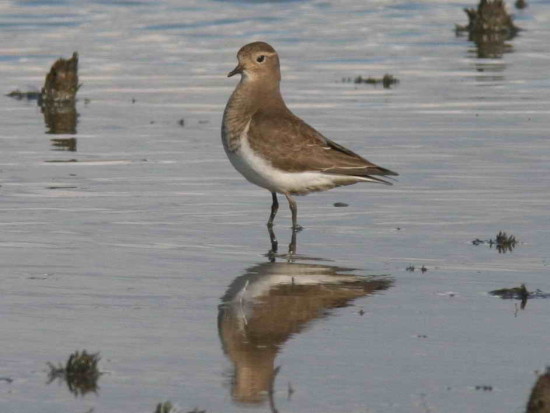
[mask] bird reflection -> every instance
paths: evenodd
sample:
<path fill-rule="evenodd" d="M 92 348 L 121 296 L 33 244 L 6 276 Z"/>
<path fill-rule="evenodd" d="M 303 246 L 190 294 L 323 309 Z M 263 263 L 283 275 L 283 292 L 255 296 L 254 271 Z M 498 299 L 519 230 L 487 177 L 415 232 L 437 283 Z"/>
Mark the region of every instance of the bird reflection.
<path fill-rule="evenodd" d="M 387 289 L 392 285 L 392 281 L 383 277 L 367 277 L 354 275 L 351 269 L 319 264 L 281 262 L 268 262 L 248 268 L 244 275 L 238 277 L 231 283 L 222 299 L 218 315 L 218 330 L 223 350 L 234 366 L 231 383 L 231 394 L 235 402 L 247 404 L 260 404 L 269 398 L 272 410 L 275 411 L 272 397 L 274 380 L 278 370 L 275 366 L 276 355 L 292 336 L 301 332 L 310 324 L 327 316 L 330 309 L 348 306 L 356 298 L 367 296 L 379 291 Z"/>
<path fill-rule="evenodd" d="M 289 244 L 288 251 L 288 255 L 278 254 L 278 242 L 272 226 L 267 225 L 267 227 L 271 245 L 271 248 L 266 255 L 271 260 L 269 261 L 274 262 L 276 257 L 285 258 L 289 261 L 291 261 L 298 257 L 296 255 L 297 247 L 297 233 L 300 231 L 292 230 L 291 233 L 291 240 Z"/>

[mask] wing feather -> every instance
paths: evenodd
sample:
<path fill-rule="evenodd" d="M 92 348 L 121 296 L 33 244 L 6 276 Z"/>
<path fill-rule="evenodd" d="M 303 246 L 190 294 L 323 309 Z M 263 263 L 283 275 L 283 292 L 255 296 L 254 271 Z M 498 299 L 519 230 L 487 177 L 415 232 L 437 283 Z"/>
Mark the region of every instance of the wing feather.
<path fill-rule="evenodd" d="M 395 172 L 372 163 L 346 148 L 328 139 L 306 123 L 288 111 L 277 115 L 258 112 L 252 116 L 247 135 L 251 148 L 261 156 L 270 160 L 274 167 L 292 172 L 304 172 L 313 171 L 330 174 L 354 176 L 369 178 L 375 181 L 387 182 L 381 179 L 372 177 L 372 175 L 385 176 L 398 176 Z"/>

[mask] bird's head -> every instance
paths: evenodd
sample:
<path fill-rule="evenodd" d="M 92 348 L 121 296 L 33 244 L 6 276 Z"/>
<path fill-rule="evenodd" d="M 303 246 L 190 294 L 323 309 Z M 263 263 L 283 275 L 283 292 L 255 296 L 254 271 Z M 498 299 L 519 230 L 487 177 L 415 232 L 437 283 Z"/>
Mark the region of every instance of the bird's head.
<path fill-rule="evenodd" d="M 236 74 L 241 74 L 243 81 L 276 81 L 277 85 L 281 78 L 279 63 L 279 59 L 277 53 L 272 46 L 264 42 L 258 41 L 246 45 L 241 48 L 237 54 L 238 64 L 228 75 L 228 78 Z"/>

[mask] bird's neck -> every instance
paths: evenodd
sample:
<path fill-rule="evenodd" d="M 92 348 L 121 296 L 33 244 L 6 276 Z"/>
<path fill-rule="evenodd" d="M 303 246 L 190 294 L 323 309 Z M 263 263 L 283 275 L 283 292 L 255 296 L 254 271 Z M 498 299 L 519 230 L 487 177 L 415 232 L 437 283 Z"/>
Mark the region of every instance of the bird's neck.
<path fill-rule="evenodd" d="M 222 126 L 222 131 L 223 141 L 227 151 L 233 152 L 239 148 L 242 137 L 255 114 L 260 112 L 270 114 L 274 114 L 284 112 L 289 112 L 282 98 L 279 88 L 279 82 L 269 84 L 257 80 L 245 79 L 243 78 L 234 91 L 228 102 L 224 112 Z"/>
<path fill-rule="evenodd" d="M 279 81 L 265 81 L 262 79 L 248 79 L 243 77 L 233 93 L 228 103 L 226 110 L 233 112 L 238 112 L 239 116 L 249 117 L 258 111 L 269 111 L 278 108 L 287 108 L 280 92 L 280 86 Z"/>

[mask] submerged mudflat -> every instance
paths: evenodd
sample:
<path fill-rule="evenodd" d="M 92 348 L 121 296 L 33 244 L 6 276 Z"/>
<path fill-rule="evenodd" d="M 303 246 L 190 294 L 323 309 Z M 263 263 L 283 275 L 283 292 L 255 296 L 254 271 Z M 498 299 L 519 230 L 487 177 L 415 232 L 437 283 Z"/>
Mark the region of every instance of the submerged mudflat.
<path fill-rule="evenodd" d="M 78 50 L 80 69 L 75 133 L 56 133 L 34 101 L 0 98 L 0 324 L 1 338 L 0 405 L 1 412 L 150 412 L 168 400 L 181 411 L 233 412 L 248 411 L 311 412 L 392 412 L 523 411 L 538 375 L 547 365 L 549 299 L 499 299 L 488 292 L 523 285 L 530 291 L 550 292 L 548 263 L 550 184 L 548 49 L 550 5 L 532 0 L 528 8 L 515 12 L 520 34 L 488 53 L 454 32 L 454 24 L 464 22 L 463 8 L 474 4 L 427 2 L 294 1 L 290 2 L 177 1 L 12 3 L 0 7 L 0 26 L 6 40 L 0 50 L 0 91 L 39 89 L 53 60 Z M 236 81 L 225 77 L 235 64 L 235 53 L 244 43 L 260 39 L 272 43 L 282 56 L 283 93 L 294 112 L 331 138 L 376 163 L 401 173 L 395 186 L 357 185 L 299 198 L 298 256 L 290 263 L 282 256 L 269 256 L 270 241 L 265 225 L 271 200 L 269 193 L 247 183 L 227 162 L 220 141 L 221 113 Z M 69 355 L 84 350 L 99 354 L 97 384 L 84 393 L 65 380 Z M 290 214 L 283 202 L 274 228 L 283 254 L 290 239 Z M 517 238 L 514 248 L 503 251 L 488 243 L 473 245 L 472 240 L 492 240 L 501 230 Z M 381 78 L 388 72 L 400 81 L 391 87 L 341 81 L 345 78 Z M 49 382 L 49 362 L 59 370 L 61 379 Z"/>

